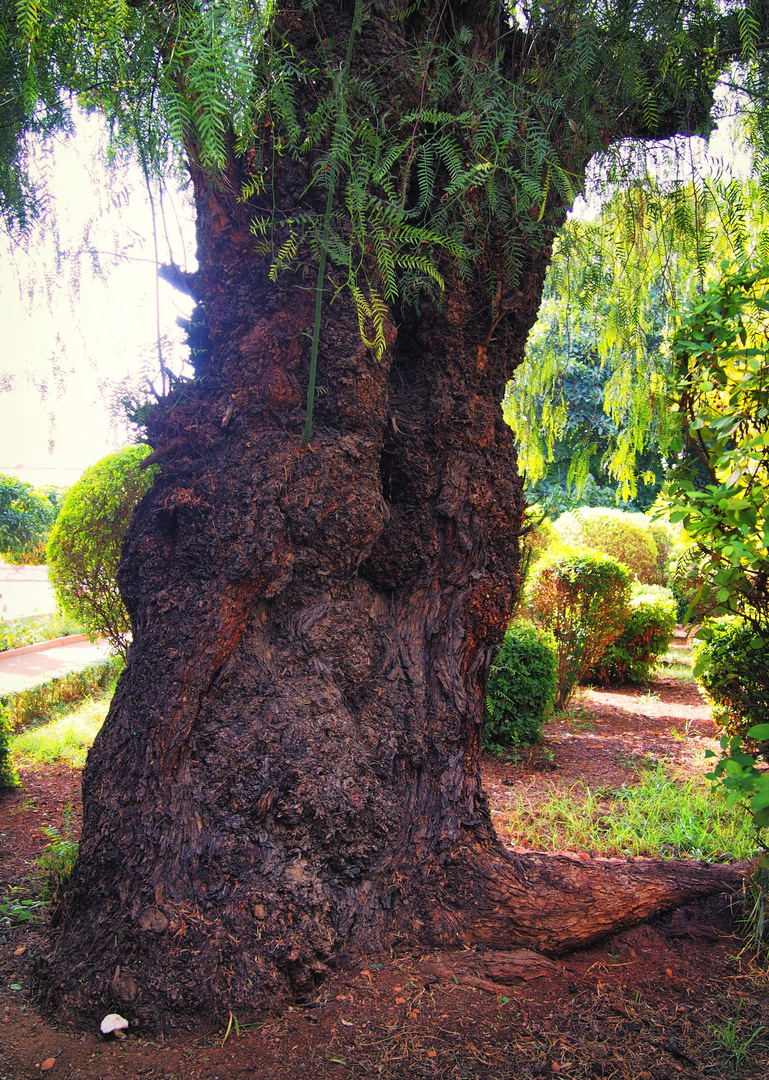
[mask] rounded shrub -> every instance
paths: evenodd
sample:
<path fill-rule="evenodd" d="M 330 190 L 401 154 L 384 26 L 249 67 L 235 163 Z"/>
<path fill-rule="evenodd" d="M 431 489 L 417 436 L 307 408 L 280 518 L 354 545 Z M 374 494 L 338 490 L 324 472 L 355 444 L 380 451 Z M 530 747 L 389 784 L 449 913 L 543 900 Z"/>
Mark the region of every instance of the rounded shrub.
<path fill-rule="evenodd" d="M 589 673 L 589 681 L 603 685 L 648 682 L 660 657 L 664 655 L 675 632 L 677 616 L 677 601 L 671 590 L 662 586 L 641 584 L 636 582 L 632 584 L 626 620 L 621 634 L 607 648 L 602 657 Z"/>
<path fill-rule="evenodd" d="M 541 725 L 552 712 L 557 692 L 557 652 L 555 640 L 549 631 L 524 623 L 514 623 L 508 628 L 498 654 L 489 671 L 483 741 L 485 747 L 531 744 L 540 738 Z"/>
<path fill-rule="evenodd" d="M 85 471 L 66 496 L 48 543 L 49 574 L 61 608 L 76 619 L 92 637 L 105 637 L 116 651 L 125 657 L 127 651 L 130 622 L 118 589 L 116 577 L 123 539 L 135 507 L 151 485 L 155 470 L 141 471 L 140 462 L 151 452 L 148 446 L 131 446 L 106 457 Z"/>
<path fill-rule="evenodd" d="M 624 564 L 634 576 L 644 583 L 653 583 L 657 571 L 658 552 L 656 544 L 647 524 L 643 524 L 638 520 L 642 515 L 628 513 L 617 509 L 596 507 L 592 508 L 583 507 L 577 510 L 563 514 L 554 522 L 554 529 L 559 539 L 566 545 L 598 550 Z"/>
<path fill-rule="evenodd" d="M 525 599 L 528 611 L 538 625 L 551 630 L 556 641 L 558 689 L 556 700 L 556 709 L 564 708 L 575 688 L 598 662 L 608 646 L 621 634 L 626 617 L 630 591 L 630 577 L 628 569 L 615 559 L 596 551 L 562 548 L 545 554 L 536 566 L 526 587 Z"/>
<path fill-rule="evenodd" d="M 657 547 L 657 556 L 656 567 L 651 584 L 670 587 L 668 576 L 668 565 L 671 554 L 679 542 L 681 530 L 663 519 L 651 517 L 644 514 L 633 514 L 634 519 L 644 528 L 648 529 Z"/>
<path fill-rule="evenodd" d="M 758 633 L 750 624 L 735 616 L 722 616 L 707 623 L 699 630 L 693 653 L 693 671 L 713 702 L 713 719 L 730 735 L 738 735 L 749 749 L 754 747 L 747 735 L 748 730 L 758 724 L 766 723 L 769 716 L 769 632 L 765 629 Z"/>

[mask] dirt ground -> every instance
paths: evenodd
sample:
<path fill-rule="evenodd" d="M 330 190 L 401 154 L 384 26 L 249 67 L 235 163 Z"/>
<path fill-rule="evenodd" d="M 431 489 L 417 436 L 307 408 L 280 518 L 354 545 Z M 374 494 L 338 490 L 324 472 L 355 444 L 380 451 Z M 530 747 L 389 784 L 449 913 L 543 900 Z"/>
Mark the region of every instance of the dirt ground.
<path fill-rule="evenodd" d="M 447 1080 L 521 1080 L 546 1075 L 656 1080 L 704 1076 L 724 1080 L 764 1080 L 769 1074 L 769 977 L 756 971 L 741 950 L 735 909 L 722 897 L 671 913 L 547 966 L 530 968 L 510 986 L 493 981 L 493 957 L 475 950 L 372 958 L 357 971 L 334 977 L 322 987 L 316 1001 L 246 1028 L 233 1016 L 216 1036 L 184 1032 L 159 1040 L 132 1033 L 123 1042 L 107 1041 L 95 1033 L 83 1035 L 45 1022 L 29 997 L 29 960 L 43 945 L 42 925 L 31 920 L 8 928 L 0 922 L 0 1080 L 25 1080 L 47 1074 L 54 1080 L 241 1080 L 372 1077 Z M 702 753 L 716 734 L 696 687 L 663 678 L 646 691 L 626 688 L 587 693 L 568 716 L 548 726 L 544 741 L 516 762 L 487 756 L 483 774 L 500 832 L 504 835 L 505 809 L 512 792 L 523 792 L 534 808 L 554 785 L 568 789 L 579 780 L 592 787 L 624 785 L 640 760 L 660 760 L 683 775 L 703 773 Z M 35 861 L 47 840 L 46 827 L 79 829 L 79 774 L 59 766 L 23 775 L 23 788 L 0 801 L 0 901 L 39 895 Z M 525 849 L 527 839 L 517 834 L 510 842 Z"/>

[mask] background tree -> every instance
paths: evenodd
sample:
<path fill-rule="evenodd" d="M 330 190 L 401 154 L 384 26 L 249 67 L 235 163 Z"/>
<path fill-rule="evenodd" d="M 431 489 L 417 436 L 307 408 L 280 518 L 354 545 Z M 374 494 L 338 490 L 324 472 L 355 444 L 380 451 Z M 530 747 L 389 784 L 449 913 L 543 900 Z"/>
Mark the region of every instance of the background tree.
<path fill-rule="evenodd" d="M 156 470 L 141 470 L 141 464 L 150 452 L 146 446 L 131 446 L 108 456 L 86 470 L 68 492 L 48 542 L 47 557 L 50 569 L 49 574 L 59 605 L 81 625 L 92 638 L 105 637 L 116 652 L 126 657 L 130 638 L 130 622 L 119 592 L 116 578 L 124 536 L 135 508 L 152 483 Z"/>
<path fill-rule="evenodd" d="M 610 172 L 606 184 L 617 188 L 595 220 L 571 219 L 561 232 L 545 286 L 545 300 L 527 346 L 527 358 L 506 390 L 505 415 L 516 431 L 520 458 L 535 499 L 554 489 L 559 506 L 569 501 L 606 505 L 605 494 L 615 502 L 628 499 L 644 510 L 660 489 L 666 467 L 672 460 L 678 425 L 669 407 L 670 341 L 687 309 L 718 276 L 723 259 L 753 259 L 757 264 L 769 257 L 765 193 L 760 181 L 719 181 L 713 177 L 676 179 L 674 170 L 681 166 L 668 156 L 657 176 L 650 176 L 632 159 L 631 181 L 619 187 L 620 176 Z M 586 479 L 594 457 L 599 456 L 599 491 Z M 563 496 L 563 480 L 572 491 Z"/>
<path fill-rule="evenodd" d="M 648 433 L 634 465 L 635 491 L 630 500 L 623 481 L 610 474 L 608 465 L 619 434 L 619 426 L 606 410 L 607 386 L 613 376 L 609 365 L 600 355 L 595 344 L 599 328 L 604 322 L 597 312 L 589 325 L 567 326 L 568 296 L 554 296 L 555 276 L 549 274 L 538 319 L 527 342 L 524 370 L 508 384 L 503 404 L 504 414 L 516 431 L 521 430 L 522 454 L 526 467 L 528 497 L 547 507 L 552 516 L 580 507 L 621 507 L 627 510 L 646 510 L 652 505 L 662 486 L 665 465 L 652 435 Z M 537 417 L 533 424 L 528 423 L 528 415 Z"/>
<path fill-rule="evenodd" d="M 689 895 L 719 887 L 734 874 L 691 866 L 585 867 L 569 859 L 512 856 L 494 837 L 478 767 L 486 671 L 518 591 L 522 490 L 499 402 L 537 312 L 552 243 L 596 150 L 628 137 L 659 138 L 706 127 L 719 64 L 757 44 L 763 26 L 703 0 L 625 4 L 571 0 L 527 8 L 475 2 L 279 3 L 65 0 L 53 10 L 22 0 L 1 15 L 12 93 L 35 103 L 38 84 L 74 90 L 84 105 L 103 111 L 120 145 L 134 147 L 149 174 L 176 148 L 186 159 L 196 202 L 199 270 L 183 279 L 208 327 L 194 382 L 179 384 L 147 414 L 146 432 L 162 471 L 130 525 L 118 578 L 134 631 L 129 661 L 84 772 L 84 837 L 55 945 L 38 983 L 51 1004 L 83 1019 L 116 1005 L 133 1019 L 162 1023 L 175 1013 L 212 1019 L 230 1009 L 241 1018 L 293 995 L 310 995 L 329 967 L 392 942 L 522 944 L 559 952 Z"/>
<path fill-rule="evenodd" d="M 17 478 L 0 475 L 0 555 L 10 562 L 38 564 L 45 562 L 45 547 L 49 533 L 60 509 L 63 493 L 53 486 L 37 491 L 29 484 Z"/>

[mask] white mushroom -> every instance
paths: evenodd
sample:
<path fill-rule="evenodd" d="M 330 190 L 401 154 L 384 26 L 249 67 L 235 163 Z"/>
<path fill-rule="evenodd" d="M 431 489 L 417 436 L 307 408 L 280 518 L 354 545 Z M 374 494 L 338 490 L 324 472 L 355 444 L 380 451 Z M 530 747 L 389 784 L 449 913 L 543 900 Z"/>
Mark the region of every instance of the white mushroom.
<path fill-rule="evenodd" d="M 100 1024 L 101 1033 L 105 1036 L 112 1034 L 121 1039 L 125 1038 L 123 1031 L 129 1027 L 129 1022 L 123 1017 L 115 1013 L 106 1015 Z"/>

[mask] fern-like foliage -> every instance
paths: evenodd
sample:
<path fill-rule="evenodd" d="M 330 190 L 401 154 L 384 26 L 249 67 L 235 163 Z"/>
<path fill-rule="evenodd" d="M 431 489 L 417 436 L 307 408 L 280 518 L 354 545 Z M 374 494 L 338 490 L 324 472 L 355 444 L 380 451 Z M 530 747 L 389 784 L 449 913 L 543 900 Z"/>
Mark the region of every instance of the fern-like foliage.
<path fill-rule="evenodd" d="M 719 45 L 733 40 L 757 86 L 763 86 L 761 39 L 764 18 L 754 0 L 726 14 L 711 0 L 646 0 L 634 5 L 578 0 L 521 8 L 512 20 L 504 4 L 492 5 L 500 33 L 493 37 L 494 19 L 453 12 L 435 0 L 396 3 L 389 25 L 380 11 L 356 6 L 347 58 L 324 35 L 319 3 L 317 44 L 299 49 L 276 16 L 278 4 L 251 0 L 186 0 L 182 3 L 118 0 L 10 0 L 0 8 L 0 210 L 19 221 L 34 204 L 34 193 L 24 188 L 23 141 L 25 134 L 67 122 L 63 94 L 74 93 L 83 106 L 104 113 L 112 128 L 115 153 L 138 151 L 144 169 L 163 171 L 179 152 L 213 175 L 223 176 L 233 156 L 241 160 L 242 199 L 259 204 L 254 223 L 255 242 L 273 277 L 311 259 L 329 258 L 336 284 L 350 289 L 368 340 L 384 340 L 376 331 L 380 303 L 418 305 L 420 296 L 442 290 L 448 273 L 487 282 L 490 305 L 518 288 L 527 252 L 547 251 L 563 212 L 581 189 L 584 165 L 593 153 L 629 133 L 654 135 L 685 126 L 687 116 L 700 115 L 719 71 Z M 274 160 L 288 155 L 309 160 L 313 188 L 333 195 L 328 213 L 318 210 L 317 191 L 309 190 L 289 218 L 263 210 Z M 367 32 L 396 34 L 401 50 L 392 75 L 366 66 L 366 20 L 378 20 Z M 419 89 L 405 114 L 388 97 L 399 94 L 398 84 Z M 702 223 L 698 272 L 705 274 L 711 242 Z"/>
<path fill-rule="evenodd" d="M 661 183 L 648 177 L 615 194 L 596 221 L 572 220 L 563 230 L 551 265 L 540 320 L 531 333 L 525 362 L 508 388 L 504 405 L 505 417 L 516 431 L 521 462 L 531 483 L 546 475 L 555 442 L 562 436 L 568 421 L 568 406 L 561 389 L 574 342 L 584 351 L 598 353 L 607 369 L 604 410 L 615 432 L 603 467 L 619 482 L 622 498 L 635 497 L 639 457 L 648 446 L 671 447 L 677 427 L 667 392 L 670 365 L 666 344 L 679 325 L 682 311 L 719 274 L 723 259 L 752 260 L 759 265 L 765 257 L 769 209 L 758 182 L 696 180 Z M 586 476 L 584 457 L 572 479 Z"/>

